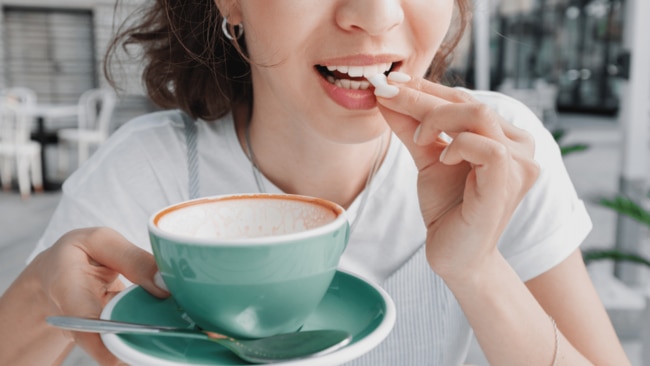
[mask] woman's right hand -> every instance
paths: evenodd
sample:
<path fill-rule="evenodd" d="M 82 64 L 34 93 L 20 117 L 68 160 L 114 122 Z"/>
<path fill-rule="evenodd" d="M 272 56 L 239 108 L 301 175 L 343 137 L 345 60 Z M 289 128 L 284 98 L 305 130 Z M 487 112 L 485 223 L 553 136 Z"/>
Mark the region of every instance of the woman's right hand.
<path fill-rule="evenodd" d="M 119 276 L 121 274 L 132 282 L 140 285 L 156 297 L 165 297 L 169 294 L 155 285 L 154 278 L 157 268 L 154 258 L 151 254 L 139 248 L 112 229 L 104 228 L 86 228 L 72 231 L 62 236 L 54 245 L 37 256 L 21 274 L 0 300 L 0 319 L 22 319 L 25 324 L 35 323 L 36 328 L 48 327 L 43 316 L 65 315 L 97 318 L 106 304 L 125 287 Z M 120 363 L 104 346 L 98 334 L 62 331 L 63 336 L 71 339 L 102 365 L 112 365 Z M 19 336 L 13 339 L 17 343 L 14 349 L 25 348 L 38 353 L 37 347 L 29 347 L 46 341 L 35 339 L 23 339 Z M 26 309 L 21 309 L 18 303 L 35 298 L 42 300 L 40 304 L 29 304 Z M 57 356 L 50 355 L 48 364 Z M 28 319 L 37 315 L 40 319 Z M 44 354 L 44 361 L 49 359 Z M 17 314 L 6 314 L 13 311 Z M 22 328 L 17 324 L 16 329 Z"/>
<path fill-rule="evenodd" d="M 413 78 L 405 82 L 390 86 L 396 90 L 392 96 L 377 98 L 382 113 L 391 128 L 409 150 L 418 169 L 418 196 L 427 234 L 426 254 L 430 266 L 451 287 L 454 282 L 463 287 L 468 279 L 479 273 L 491 271 L 491 266 L 504 264 L 497 244 L 515 210 L 537 179 L 540 169 L 534 158 L 535 142 L 531 134 L 501 117 L 497 112 L 464 91 L 419 78 Z M 450 142 L 444 141 L 439 135 L 443 131 L 453 138 Z"/>

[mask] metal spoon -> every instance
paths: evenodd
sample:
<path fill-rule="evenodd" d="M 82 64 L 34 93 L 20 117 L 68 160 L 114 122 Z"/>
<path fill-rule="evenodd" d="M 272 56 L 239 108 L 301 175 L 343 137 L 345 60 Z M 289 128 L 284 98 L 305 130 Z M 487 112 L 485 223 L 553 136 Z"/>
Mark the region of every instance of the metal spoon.
<path fill-rule="evenodd" d="M 163 326 L 156 326 L 88 318 L 59 316 L 47 317 L 47 323 L 65 329 L 84 332 L 145 334 L 159 336 L 184 337 L 212 341 L 220 344 L 230 350 L 243 360 L 253 363 L 269 363 L 313 357 L 332 352 L 345 346 L 351 341 L 351 335 L 345 331 L 335 330 L 316 330 L 282 334 L 259 339 L 247 340 L 239 340 L 211 332 L 192 329 Z"/>

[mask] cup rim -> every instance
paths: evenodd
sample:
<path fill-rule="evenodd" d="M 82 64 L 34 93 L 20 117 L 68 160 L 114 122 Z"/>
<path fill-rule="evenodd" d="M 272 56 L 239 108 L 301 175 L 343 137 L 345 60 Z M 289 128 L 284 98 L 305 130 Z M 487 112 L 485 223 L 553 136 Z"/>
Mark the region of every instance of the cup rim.
<path fill-rule="evenodd" d="M 218 247 L 248 245 L 252 246 L 259 245 L 271 245 L 280 242 L 287 242 L 296 241 L 308 237 L 317 236 L 338 230 L 343 225 L 349 225 L 347 215 L 347 211 L 342 207 L 334 202 L 325 199 L 303 195 L 279 193 L 247 193 L 245 194 L 230 194 L 210 196 L 193 199 L 169 205 L 157 211 L 151 215 L 148 224 L 149 231 L 159 237 L 196 245 L 206 245 L 215 246 L 214 239 L 202 238 L 195 238 L 173 233 L 160 229 L 157 225 L 159 219 L 168 213 L 179 209 L 205 203 L 231 200 L 257 198 L 274 199 L 289 199 L 304 202 L 312 203 L 322 207 L 329 208 L 336 216 L 334 220 L 326 224 L 310 229 L 298 232 L 286 234 L 270 236 L 247 238 L 237 238 L 219 239 Z"/>

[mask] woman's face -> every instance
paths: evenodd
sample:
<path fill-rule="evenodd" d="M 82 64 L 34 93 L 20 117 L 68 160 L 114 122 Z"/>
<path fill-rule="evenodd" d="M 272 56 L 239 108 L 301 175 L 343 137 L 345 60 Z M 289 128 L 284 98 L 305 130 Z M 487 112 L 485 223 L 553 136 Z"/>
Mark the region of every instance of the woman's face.
<path fill-rule="evenodd" d="M 454 0 L 238 0 L 226 13 L 233 24 L 242 22 L 249 55 L 253 62 L 252 72 L 255 106 L 254 113 L 263 112 L 265 116 L 275 116 L 303 124 L 307 121 L 309 126 L 338 140 L 351 142 L 361 139 L 374 137 L 387 127 L 377 121 L 380 116 L 372 89 L 363 77 L 390 70 L 421 76 L 425 73 L 447 32 L 452 17 Z"/>

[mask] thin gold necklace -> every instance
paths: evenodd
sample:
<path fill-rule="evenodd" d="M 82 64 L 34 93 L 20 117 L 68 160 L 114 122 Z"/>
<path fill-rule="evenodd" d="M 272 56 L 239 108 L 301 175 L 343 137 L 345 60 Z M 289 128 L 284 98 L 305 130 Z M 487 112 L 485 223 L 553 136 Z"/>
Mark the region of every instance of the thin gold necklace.
<path fill-rule="evenodd" d="M 381 164 L 383 145 L 384 147 L 384 135 L 382 133 L 378 146 L 364 187 L 355 218 L 350 224 L 350 231 L 352 232 L 356 226 L 366 205 L 369 196 L 371 183 Z M 244 132 L 245 134 L 245 140 L 248 160 L 250 160 L 253 173 L 259 193 L 267 193 L 262 175 L 263 175 L 258 166 L 257 162 L 250 138 L 250 123 L 247 124 Z"/>

